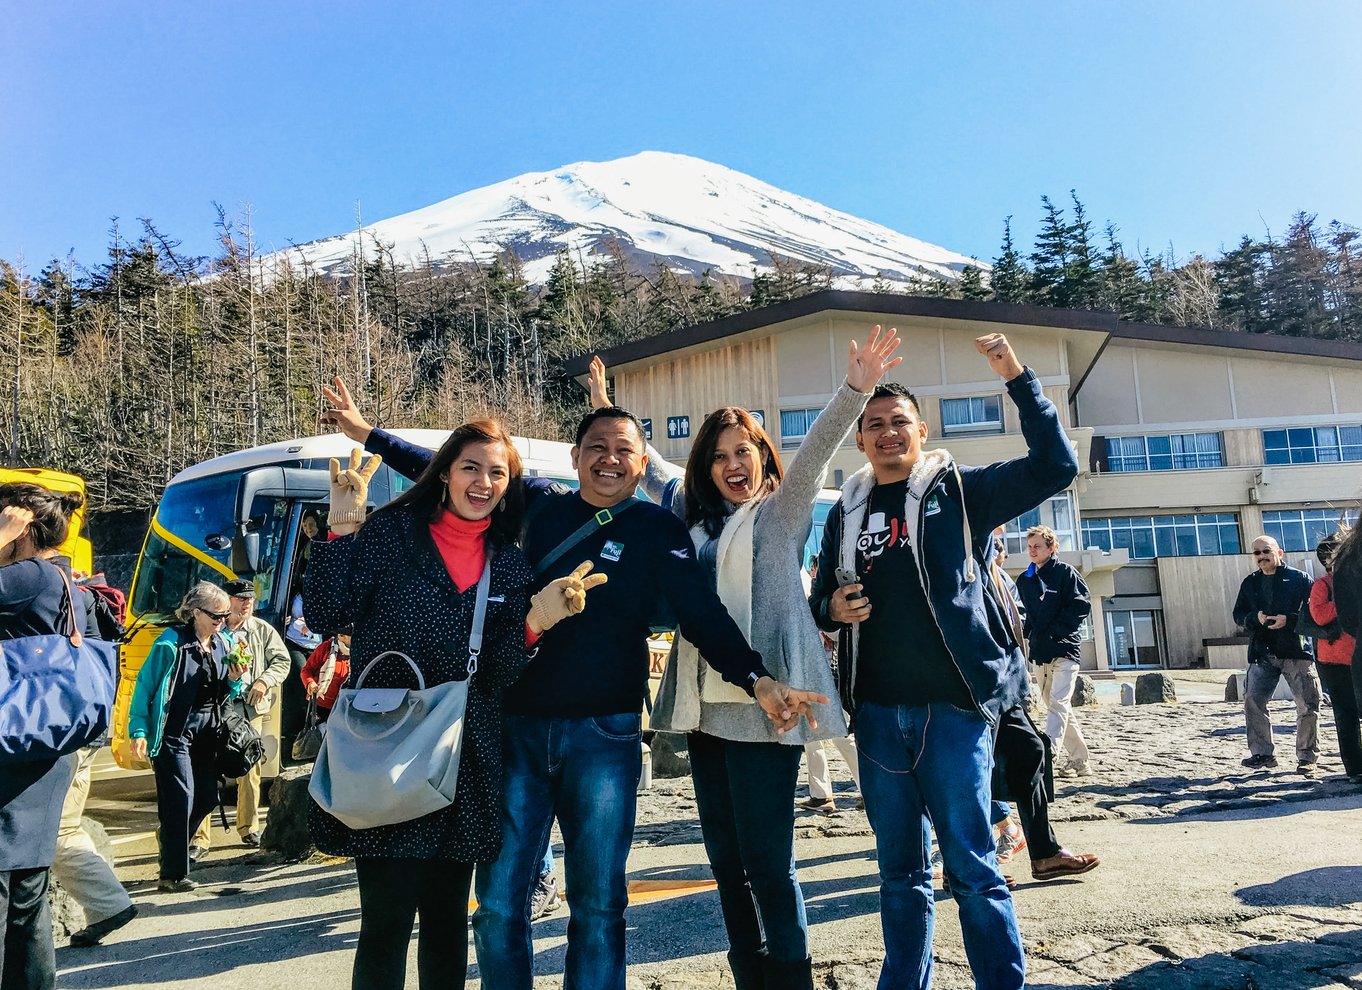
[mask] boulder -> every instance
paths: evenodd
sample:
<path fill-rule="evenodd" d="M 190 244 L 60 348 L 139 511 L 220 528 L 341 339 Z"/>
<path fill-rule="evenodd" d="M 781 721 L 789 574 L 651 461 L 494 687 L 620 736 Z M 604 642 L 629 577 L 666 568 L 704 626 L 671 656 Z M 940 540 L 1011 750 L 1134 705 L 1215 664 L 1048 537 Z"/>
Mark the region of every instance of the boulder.
<path fill-rule="evenodd" d="M 1241 702 L 1244 697 L 1244 688 L 1245 674 L 1241 672 L 1234 672 L 1227 678 L 1225 686 L 1224 701 L 1228 703 L 1234 703 Z"/>
<path fill-rule="evenodd" d="M 83 908 L 67 890 L 61 886 L 54 874 L 50 874 L 48 894 L 55 940 L 62 941 L 86 926 L 86 916 Z M 81 821 L 81 826 L 93 843 L 95 850 L 112 868 L 114 864 L 113 846 L 103 825 L 94 819 L 85 816 Z"/>
<path fill-rule="evenodd" d="M 266 825 L 261 840 L 261 849 L 274 852 L 289 860 L 303 859 L 316 851 L 308 829 L 307 816 L 310 801 L 308 794 L 312 764 L 284 768 L 270 784 L 270 808 Z"/>
<path fill-rule="evenodd" d="M 1147 673 L 1137 677 L 1135 689 L 1135 704 L 1173 703 L 1177 701 L 1176 693 L 1173 681 L 1169 676 L 1163 673 Z"/>
<path fill-rule="evenodd" d="M 1120 684 L 1120 704 L 1123 706 L 1133 706 L 1135 703 L 1135 685 L 1128 682 L 1124 682 Z"/>
<path fill-rule="evenodd" d="M 658 731 L 654 734 L 650 744 L 651 750 L 652 776 L 657 779 L 675 778 L 688 776 L 691 770 L 685 734 Z"/>
<path fill-rule="evenodd" d="M 1083 674 L 1076 675 L 1071 702 L 1072 706 L 1094 706 L 1099 704 L 1094 681 L 1090 676 Z"/>

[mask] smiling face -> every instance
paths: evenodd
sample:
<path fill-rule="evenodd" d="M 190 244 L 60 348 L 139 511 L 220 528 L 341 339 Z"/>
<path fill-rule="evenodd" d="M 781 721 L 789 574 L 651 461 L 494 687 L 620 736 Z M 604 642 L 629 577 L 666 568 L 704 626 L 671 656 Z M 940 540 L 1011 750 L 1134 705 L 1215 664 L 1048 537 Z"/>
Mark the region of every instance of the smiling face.
<path fill-rule="evenodd" d="M 908 398 L 899 396 L 882 396 L 867 403 L 861 425 L 856 434 L 857 447 L 865 453 L 872 467 L 877 482 L 882 484 L 906 479 L 922 454 L 922 445 L 927 438 L 928 428 Z"/>
<path fill-rule="evenodd" d="M 578 472 L 580 494 L 588 504 L 601 508 L 611 507 L 632 496 L 642 478 L 647 461 L 645 442 L 632 420 L 625 418 L 600 418 L 592 422 L 578 445 L 571 452 L 573 465 Z"/>
<path fill-rule="evenodd" d="M 1027 544 L 1027 552 L 1030 559 L 1037 567 L 1041 567 L 1048 563 L 1054 553 L 1055 548 L 1049 544 L 1044 536 L 1037 534 L 1028 537 Z"/>
<path fill-rule="evenodd" d="M 761 488 L 765 481 L 761 461 L 761 448 L 741 426 L 729 426 L 722 430 L 717 439 L 710 468 L 711 479 L 725 501 L 734 504 L 742 504 L 752 499 Z"/>
<path fill-rule="evenodd" d="M 511 473 L 508 454 L 504 444 L 497 442 L 469 442 L 457 454 L 446 475 L 442 479 L 447 483 L 448 495 L 444 507 L 459 517 L 469 521 L 477 521 L 485 518 L 493 512 L 507 490 Z"/>

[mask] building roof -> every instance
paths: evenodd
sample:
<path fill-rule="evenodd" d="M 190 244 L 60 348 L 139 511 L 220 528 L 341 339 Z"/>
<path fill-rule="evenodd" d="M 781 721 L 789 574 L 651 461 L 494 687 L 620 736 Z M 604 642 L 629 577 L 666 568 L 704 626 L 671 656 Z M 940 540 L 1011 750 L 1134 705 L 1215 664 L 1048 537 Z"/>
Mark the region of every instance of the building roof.
<path fill-rule="evenodd" d="M 1075 369 L 1083 376 L 1111 338 L 1251 350 L 1362 361 L 1362 343 L 1228 331 L 1205 328 L 1145 324 L 1122 321 L 1116 313 L 1092 310 L 1075 310 L 1015 304 L 934 298 L 888 293 L 828 290 L 617 346 L 600 355 L 611 369 L 770 327 L 821 312 L 834 311 L 920 317 L 968 322 L 1053 328 L 1101 335 L 1091 342 L 1091 360 L 1086 369 Z M 586 375 L 592 355 L 584 354 L 566 361 L 565 371 L 572 377 Z"/>

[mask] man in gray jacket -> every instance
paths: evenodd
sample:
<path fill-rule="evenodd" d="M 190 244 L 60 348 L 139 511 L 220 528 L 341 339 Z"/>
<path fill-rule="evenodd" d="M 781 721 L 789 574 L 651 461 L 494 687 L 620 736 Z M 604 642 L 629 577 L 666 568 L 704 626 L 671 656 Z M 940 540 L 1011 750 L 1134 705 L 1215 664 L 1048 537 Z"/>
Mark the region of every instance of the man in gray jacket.
<path fill-rule="evenodd" d="M 253 582 L 246 580 L 231 580 L 222 585 L 230 597 L 230 613 L 224 628 L 236 640 L 244 639 L 250 654 L 250 666 L 246 676 L 249 685 L 242 695 L 247 715 L 253 728 L 262 734 L 265 715 L 279 702 L 281 686 L 292 670 L 290 658 L 281 636 L 271 624 L 253 614 L 256 594 Z M 236 827 L 243 844 L 252 847 L 259 846 L 261 834 L 259 812 L 261 785 L 261 767 L 257 765 L 237 782 Z M 211 816 L 200 825 L 190 845 L 191 861 L 205 855 L 211 843 Z"/>

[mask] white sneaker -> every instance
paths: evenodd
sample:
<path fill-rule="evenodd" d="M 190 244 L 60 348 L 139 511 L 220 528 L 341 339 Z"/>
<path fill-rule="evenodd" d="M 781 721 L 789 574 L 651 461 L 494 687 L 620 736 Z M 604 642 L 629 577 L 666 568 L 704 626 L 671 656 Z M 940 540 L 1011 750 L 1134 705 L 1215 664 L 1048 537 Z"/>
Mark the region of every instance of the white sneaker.
<path fill-rule="evenodd" d="M 1091 776 L 1093 772 L 1087 760 L 1079 762 L 1072 762 L 1070 766 L 1074 776 L 1081 777 Z"/>

